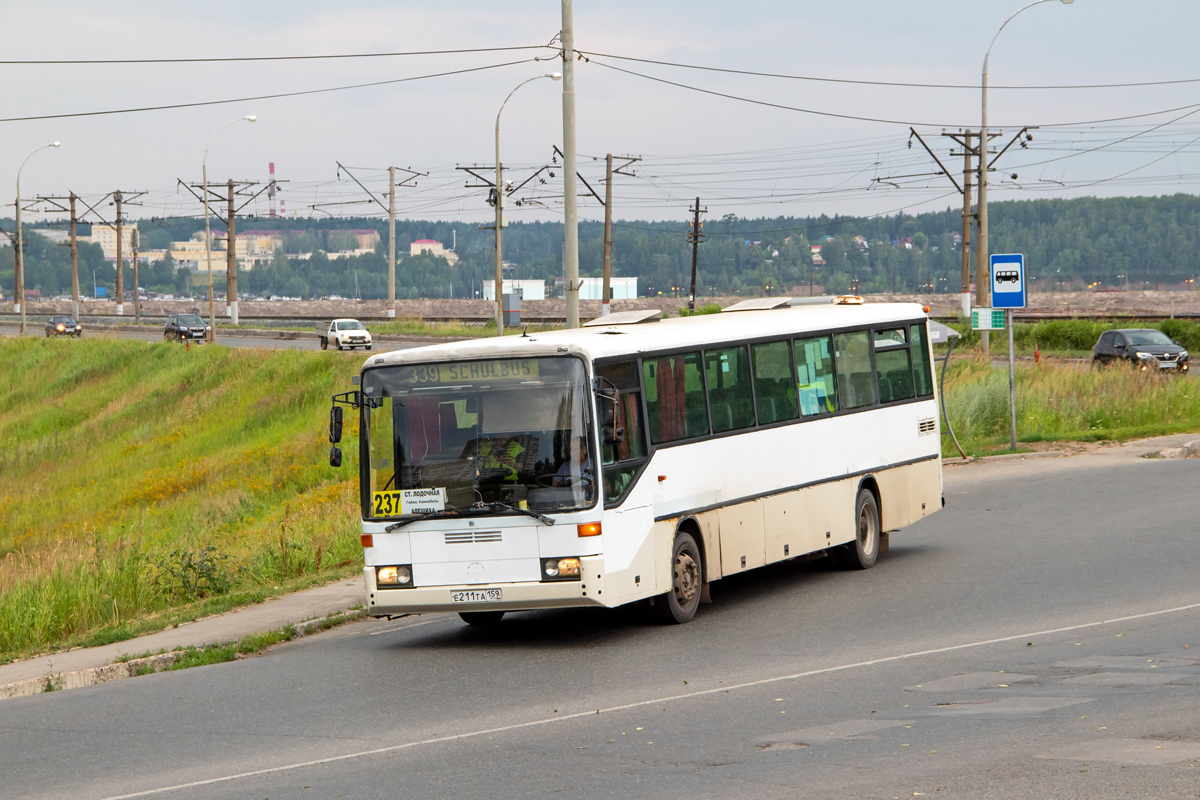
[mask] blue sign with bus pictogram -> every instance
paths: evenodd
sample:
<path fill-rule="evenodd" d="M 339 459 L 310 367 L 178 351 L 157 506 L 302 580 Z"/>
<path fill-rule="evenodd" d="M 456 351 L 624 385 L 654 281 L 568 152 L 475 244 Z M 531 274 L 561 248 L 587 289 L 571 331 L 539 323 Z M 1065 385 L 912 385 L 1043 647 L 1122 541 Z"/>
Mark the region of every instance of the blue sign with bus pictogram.
<path fill-rule="evenodd" d="M 992 254 L 990 258 L 991 292 L 991 307 L 999 309 L 1026 308 L 1026 295 L 1024 261 L 1024 254 Z"/>

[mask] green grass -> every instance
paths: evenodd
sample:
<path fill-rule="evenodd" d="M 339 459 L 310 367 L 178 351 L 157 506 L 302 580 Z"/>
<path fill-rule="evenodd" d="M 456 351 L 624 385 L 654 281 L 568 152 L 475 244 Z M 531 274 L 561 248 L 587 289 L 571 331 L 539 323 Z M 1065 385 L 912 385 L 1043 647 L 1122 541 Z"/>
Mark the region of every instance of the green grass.
<path fill-rule="evenodd" d="M 1015 352 L 1032 355 L 1035 345 L 1043 352 L 1091 358 L 1091 349 L 1104 331 L 1122 328 L 1151 328 L 1161 330 L 1190 351 L 1200 351 L 1200 323 L 1192 320 L 1165 320 L 1155 323 L 1147 323 L 1125 320 L 1098 321 L 1075 319 L 1066 319 L 1016 324 L 1013 331 Z M 970 320 L 960 320 L 949 324 L 963 335 L 956 348 L 974 348 L 979 342 L 979 332 L 970 330 Z M 997 354 L 1007 351 L 1007 331 L 998 331 L 993 334 L 992 353 Z"/>
<path fill-rule="evenodd" d="M 1018 442 L 1077 441 L 1119 441 L 1200 430 L 1200 385 L 1193 378 L 1136 371 L 1119 367 L 1096 369 L 1081 364 L 1023 363 L 1016 365 L 1017 429 Z M 954 356 L 947 375 L 945 397 L 950 419 L 959 440 L 968 454 L 983 455 L 1008 446 L 1010 422 L 1007 369 L 997 369 L 977 354 Z M 943 451 L 946 456 L 959 454 L 946 436 Z"/>
<path fill-rule="evenodd" d="M 338 471 L 327 466 L 326 420 L 330 393 L 348 390 L 357 364 L 329 353 L 208 347 L 189 350 L 165 344 L 95 339 L 71 342 L 13 337 L 0 342 L 0 439 L 7 457 L 0 462 L 0 660 L 72 644 L 92 645 L 117 641 L 360 571 L 362 554 L 357 539 L 357 450 L 345 448 L 346 464 Z M 357 440 L 356 418 L 350 416 L 345 433 L 348 442 Z"/>

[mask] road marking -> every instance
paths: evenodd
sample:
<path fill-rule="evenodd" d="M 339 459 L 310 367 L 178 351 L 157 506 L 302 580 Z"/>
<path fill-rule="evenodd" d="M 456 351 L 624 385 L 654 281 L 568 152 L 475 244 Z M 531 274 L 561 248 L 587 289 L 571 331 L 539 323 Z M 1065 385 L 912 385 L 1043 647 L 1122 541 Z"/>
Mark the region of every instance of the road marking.
<path fill-rule="evenodd" d="M 410 629 L 410 628 L 447 621 L 453 618 L 449 617 L 435 619 L 413 623 L 411 624 L 398 626 L 385 630 L 368 633 L 371 636 L 381 635 L 397 631 Z"/>
<path fill-rule="evenodd" d="M 108 797 L 102 800 L 126 800 L 256 777 L 343 761 L 396 752 L 423 746 L 468 739 L 623 711 L 659 704 L 675 702 L 816 676 L 1013 641 L 1082 630 L 1192 610 L 1200 609 L 1200 602 L 1188 605 L 1105 620 L 919 651 L 767 678 L 712 689 L 702 690 L 565 715 L 433 738 L 228 775 Z"/>

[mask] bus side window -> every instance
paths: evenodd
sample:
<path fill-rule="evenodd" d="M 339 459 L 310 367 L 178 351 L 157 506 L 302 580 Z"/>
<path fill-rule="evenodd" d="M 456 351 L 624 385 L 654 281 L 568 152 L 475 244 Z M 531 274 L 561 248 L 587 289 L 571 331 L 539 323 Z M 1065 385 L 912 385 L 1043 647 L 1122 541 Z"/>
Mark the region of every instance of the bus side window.
<path fill-rule="evenodd" d="M 911 328 L 911 342 L 915 380 L 916 393 L 918 397 L 927 397 L 933 395 L 933 383 L 931 358 L 924 324 L 913 324 Z"/>
<path fill-rule="evenodd" d="M 838 390 L 844 408 L 858 408 L 874 405 L 877 399 L 877 388 L 871 361 L 871 337 L 868 331 L 835 334 L 835 353 Z"/>
<path fill-rule="evenodd" d="M 794 343 L 800 411 L 806 417 L 839 411 L 838 387 L 835 381 L 834 366 L 830 338 L 825 336 L 806 339 L 797 339 Z"/>
<path fill-rule="evenodd" d="M 705 351 L 706 371 L 713 432 L 720 432 L 751 427 L 756 424 L 750 382 L 749 358 L 746 346 L 722 350 Z"/>
<path fill-rule="evenodd" d="M 700 370 L 700 356 L 697 352 L 681 355 L 647 359 L 643 363 L 644 381 L 651 441 L 655 444 L 704 435 L 709 432 L 702 374 Z"/>
<path fill-rule="evenodd" d="M 780 341 L 752 346 L 754 384 L 759 425 L 794 419 L 798 416 L 797 405 L 797 387 L 791 377 L 792 368 L 788 342 Z"/>
<path fill-rule="evenodd" d="M 612 383 L 620 393 L 620 403 L 617 410 L 616 425 L 623 427 L 625 432 L 624 441 L 617 445 L 602 444 L 602 464 L 606 465 L 629 460 L 644 458 L 646 454 L 645 436 L 642 421 L 641 396 L 636 362 L 623 362 L 616 364 L 607 364 L 596 367 L 596 376 Z"/>

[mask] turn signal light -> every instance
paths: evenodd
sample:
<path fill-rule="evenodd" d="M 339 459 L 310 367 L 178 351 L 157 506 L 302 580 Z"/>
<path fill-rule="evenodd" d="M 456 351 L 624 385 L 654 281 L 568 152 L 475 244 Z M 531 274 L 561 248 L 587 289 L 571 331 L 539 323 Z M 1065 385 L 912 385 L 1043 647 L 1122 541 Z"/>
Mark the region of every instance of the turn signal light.
<path fill-rule="evenodd" d="M 364 548 L 368 548 L 373 546 L 373 534 L 369 533 L 364 533 L 360 534 L 360 543 Z"/>
<path fill-rule="evenodd" d="M 577 525 L 577 533 L 578 537 L 587 537 L 601 535 L 602 531 L 601 522 L 594 522 L 592 523 L 584 523 Z"/>

